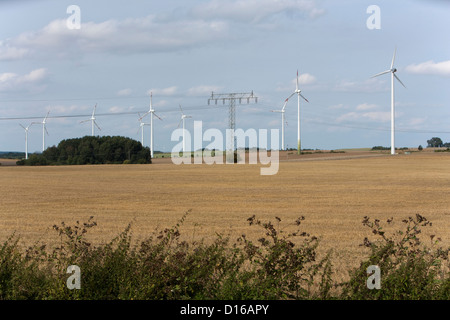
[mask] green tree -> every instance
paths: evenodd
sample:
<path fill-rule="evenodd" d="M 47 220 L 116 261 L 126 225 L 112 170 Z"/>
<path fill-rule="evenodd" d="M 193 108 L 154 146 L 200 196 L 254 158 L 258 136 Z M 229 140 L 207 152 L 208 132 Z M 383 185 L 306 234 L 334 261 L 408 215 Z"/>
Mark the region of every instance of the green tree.
<path fill-rule="evenodd" d="M 28 160 L 20 161 L 19 165 L 65 165 L 102 164 L 122 164 L 125 160 L 129 163 L 138 163 L 142 164 L 151 163 L 150 151 L 149 148 L 143 147 L 140 142 L 134 140 L 129 138 L 118 136 L 112 136 L 96 137 L 86 136 L 82 138 L 67 139 L 60 142 L 57 147 L 53 146 L 44 151 L 42 155 L 31 157 Z"/>
<path fill-rule="evenodd" d="M 441 147 L 443 146 L 443 142 L 440 138 L 436 137 L 434 137 L 429 140 L 427 140 L 428 146 L 426 147 Z"/>

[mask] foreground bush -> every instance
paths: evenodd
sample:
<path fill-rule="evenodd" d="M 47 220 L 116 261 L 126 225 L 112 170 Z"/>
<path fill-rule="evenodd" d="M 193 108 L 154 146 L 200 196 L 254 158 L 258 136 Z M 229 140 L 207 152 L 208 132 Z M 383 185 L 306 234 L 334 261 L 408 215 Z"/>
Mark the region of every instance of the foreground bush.
<path fill-rule="evenodd" d="M 441 299 L 446 300 L 450 299 L 449 254 L 450 248 L 445 249 L 436 246 L 440 240 L 434 235 L 430 235 L 430 246 L 426 245 L 419 237 L 423 227 L 429 227 L 433 224 L 418 213 L 415 218 L 411 217 L 402 221 L 405 226 L 405 230 L 399 230 L 389 237 L 378 219 L 372 220 L 368 217 L 364 217 L 363 224 L 371 229 L 373 234 L 379 237 L 378 241 L 372 242 L 365 238 L 363 245 L 371 249 L 370 257 L 361 263 L 360 267 L 351 271 L 351 280 L 345 284 L 342 297 L 349 299 L 384 299 L 392 300 Z M 371 265 L 377 265 L 382 271 L 382 284 L 380 290 L 368 290 L 365 281 L 367 277 L 367 268 Z M 387 220 L 385 224 L 393 224 L 393 218 Z"/>
<path fill-rule="evenodd" d="M 132 245 L 129 225 L 122 233 L 105 245 L 94 246 L 85 239 L 89 229 L 97 226 L 92 217 L 85 223 L 78 222 L 71 227 L 63 223 L 52 227 L 61 240 L 59 245 L 51 249 L 37 244 L 20 253 L 18 243 L 19 239 L 13 235 L 0 247 L 0 299 L 92 299 L 96 300 L 115 299 L 166 299 L 262 300 L 293 299 L 449 299 L 448 249 L 423 247 L 417 237 L 421 227 L 432 225 L 424 217 L 418 216 L 405 221 L 407 230 L 389 238 L 383 231 L 378 220 L 372 221 L 366 217 L 362 223 L 371 228 L 374 234 L 381 237 L 381 242 L 363 241 L 371 251 L 369 258 L 361 263 L 360 268 L 351 271 L 351 280 L 342 284 L 332 283 L 332 270 L 330 254 L 319 260 L 317 254 L 319 239 L 301 230 L 302 217 L 290 224 L 283 224 L 280 218 L 275 217 L 277 223 L 259 221 L 254 215 L 247 220 L 250 225 L 261 229 L 263 235 L 254 242 L 243 235 L 233 242 L 227 237 L 219 234 L 212 243 L 181 241 L 180 227 L 190 212 L 186 212 L 175 226 L 160 231 L 139 244 Z M 381 290 L 369 290 L 366 285 L 367 275 L 366 268 L 370 265 L 377 265 L 383 270 Z M 67 285 L 69 274 L 65 272 L 70 265 L 77 265 L 81 271 L 81 289 L 68 290 Z M 331 288 L 340 286 L 341 291 L 331 294 Z"/>

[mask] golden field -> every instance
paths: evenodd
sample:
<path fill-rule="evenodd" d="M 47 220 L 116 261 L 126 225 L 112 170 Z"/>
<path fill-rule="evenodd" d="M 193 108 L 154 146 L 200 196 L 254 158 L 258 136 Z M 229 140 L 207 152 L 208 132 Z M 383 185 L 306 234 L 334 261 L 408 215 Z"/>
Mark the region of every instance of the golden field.
<path fill-rule="evenodd" d="M 99 225 L 89 231 L 90 240 L 97 243 L 109 241 L 132 223 L 132 235 L 134 240 L 142 240 L 154 232 L 173 225 L 188 210 L 192 210 L 181 230 L 186 239 L 214 239 L 217 232 L 232 236 L 232 241 L 243 233 L 249 236 L 259 236 L 263 230 L 248 226 L 246 219 L 253 215 L 262 220 L 270 220 L 276 224 L 275 216 L 281 218 L 280 226 L 284 227 L 300 216 L 306 216 L 301 229 L 321 238 L 320 249 L 325 252 L 333 248 L 333 261 L 338 277 L 345 277 L 344 270 L 356 265 L 368 251 L 360 246 L 364 237 L 374 238 L 361 223 L 364 216 L 385 220 L 393 216 L 397 229 L 402 227 L 401 219 L 421 214 L 434 223 L 430 233 L 442 238 L 442 245 L 448 247 L 450 243 L 450 153 L 414 153 L 407 155 L 379 155 L 370 157 L 345 159 L 345 155 L 336 156 L 335 161 L 325 157 L 315 159 L 311 157 L 281 161 L 278 173 L 272 176 L 260 176 L 260 165 L 249 164 L 221 165 L 175 165 L 167 161 L 150 165 L 113 165 L 34 167 L 0 166 L 1 187 L 0 208 L 0 241 L 4 241 L 14 232 L 20 236 L 23 244 L 28 245 L 38 241 L 49 243 L 60 240 L 51 226 L 61 223 L 72 224 L 76 221 L 85 222 L 91 215 Z M 427 244 L 429 240 L 424 233 L 423 241 Z"/>

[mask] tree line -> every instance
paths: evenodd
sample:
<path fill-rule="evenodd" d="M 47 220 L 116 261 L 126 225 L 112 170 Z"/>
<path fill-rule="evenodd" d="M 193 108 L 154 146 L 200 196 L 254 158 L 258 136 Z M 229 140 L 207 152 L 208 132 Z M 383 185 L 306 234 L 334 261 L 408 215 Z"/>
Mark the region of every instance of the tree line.
<path fill-rule="evenodd" d="M 444 143 L 441 138 L 437 137 L 434 137 L 429 140 L 427 140 L 427 147 L 445 147 L 450 148 L 450 142 L 448 142 Z"/>
<path fill-rule="evenodd" d="M 118 136 L 104 136 L 100 137 L 86 136 L 81 138 L 75 138 L 63 140 L 56 146 L 49 147 L 41 154 L 33 154 L 27 159 L 21 160 L 16 163 L 19 165 L 72 165 L 97 164 L 121 164 L 125 163 L 138 164 L 146 164 L 151 163 L 150 149 L 147 147 L 143 147 L 141 143 L 135 140 L 126 137 Z"/>

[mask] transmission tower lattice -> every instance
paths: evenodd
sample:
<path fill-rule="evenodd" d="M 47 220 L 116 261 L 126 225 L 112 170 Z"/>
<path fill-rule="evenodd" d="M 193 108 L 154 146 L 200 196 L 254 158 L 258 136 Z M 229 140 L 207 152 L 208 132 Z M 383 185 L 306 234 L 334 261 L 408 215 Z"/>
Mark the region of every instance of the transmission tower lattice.
<path fill-rule="evenodd" d="M 258 98 L 254 94 L 252 90 L 251 92 L 247 93 L 220 93 L 220 94 L 212 92 L 211 96 L 208 100 L 208 104 L 209 106 L 211 101 L 215 101 L 216 106 L 218 102 L 221 99 L 224 105 L 227 100 L 229 103 L 229 120 L 228 118 L 229 125 L 229 129 L 231 129 L 229 132 L 230 136 L 228 140 L 228 144 L 227 149 L 233 151 L 236 149 L 236 139 L 234 135 L 235 130 L 236 118 L 236 100 L 238 100 L 239 104 L 242 104 L 242 100 L 246 100 L 248 105 L 253 100 L 256 104 Z"/>

